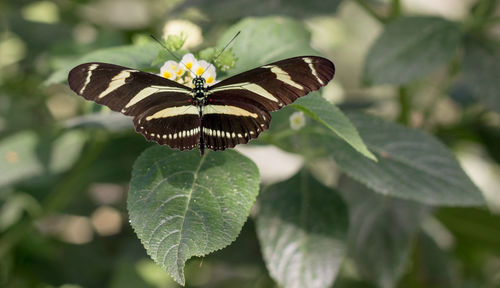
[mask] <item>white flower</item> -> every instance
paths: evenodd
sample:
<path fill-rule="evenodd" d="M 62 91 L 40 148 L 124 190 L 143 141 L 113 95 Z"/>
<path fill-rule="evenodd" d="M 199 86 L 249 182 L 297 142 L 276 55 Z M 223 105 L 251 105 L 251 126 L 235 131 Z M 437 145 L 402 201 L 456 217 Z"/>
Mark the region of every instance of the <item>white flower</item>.
<path fill-rule="evenodd" d="M 183 33 L 188 36 L 182 48 L 186 49 L 187 48 L 191 48 L 197 46 L 203 42 L 202 31 L 200 27 L 193 23 L 188 21 L 182 20 L 171 20 L 166 23 L 163 28 L 163 39 L 167 39 L 169 35 L 173 34 L 176 35 Z"/>
<path fill-rule="evenodd" d="M 214 65 L 204 60 L 199 60 L 193 67 L 192 72 L 194 75 L 192 74 L 192 77 L 203 77 L 205 80 L 207 85 L 213 85 L 215 82 L 216 73 L 216 69 Z"/>
<path fill-rule="evenodd" d="M 298 111 L 300 112 L 295 112 L 291 115 L 289 119 L 290 121 L 290 127 L 295 130 L 298 130 L 304 126 L 305 126 L 305 122 L 306 122 L 304 114 L 302 111 Z"/>
<path fill-rule="evenodd" d="M 168 60 L 170 61 L 165 62 L 163 66 L 160 69 L 160 74 L 161 76 L 170 80 L 175 80 L 176 76 L 176 72 L 178 71 L 178 63 L 172 60 Z"/>
<path fill-rule="evenodd" d="M 214 80 L 216 79 L 216 69 L 214 65 L 213 64 L 209 64 L 209 65 L 204 74 L 203 73 L 203 78 L 205 78 L 206 82 L 206 84 L 210 86 L 214 84 L 218 81 Z"/>
<path fill-rule="evenodd" d="M 188 70 L 191 70 L 192 72 L 192 68 L 198 63 L 196 59 L 193 54 L 189 53 L 187 54 L 185 54 L 181 60 L 180 65 Z"/>
<path fill-rule="evenodd" d="M 171 60 L 167 61 L 161 68 L 160 75 L 168 79 L 176 81 L 182 84 L 187 84 L 192 86 L 192 79 L 200 76 L 204 78 L 207 86 L 212 85 L 216 83 L 216 69 L 214 65 L 204 60 L 197 61 L 193 54 L 189 53 L 185 54 L 179 63 Z M 189 73 L 184 73 L 189 70 Z"/>

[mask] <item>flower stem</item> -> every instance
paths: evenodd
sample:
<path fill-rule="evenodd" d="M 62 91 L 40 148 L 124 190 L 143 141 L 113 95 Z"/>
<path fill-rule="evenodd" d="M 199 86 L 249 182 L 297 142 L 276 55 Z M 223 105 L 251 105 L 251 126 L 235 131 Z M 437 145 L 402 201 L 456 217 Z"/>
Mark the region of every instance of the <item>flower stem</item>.
<path fill-rule="evenodd" d="M 355 0 L 358 5 L 370 15 L 382 24 L 384 24 L 388 21 L 383 17 L 381 16 L 377 13 L 363 0 Z"/>

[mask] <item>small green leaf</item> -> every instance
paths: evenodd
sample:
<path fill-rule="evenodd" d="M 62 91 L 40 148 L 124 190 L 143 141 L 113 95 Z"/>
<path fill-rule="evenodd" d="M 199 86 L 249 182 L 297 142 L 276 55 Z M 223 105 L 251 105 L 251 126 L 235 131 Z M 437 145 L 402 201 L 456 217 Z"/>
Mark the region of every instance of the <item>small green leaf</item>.
<path fill-rule="evenodd" d="M 76 130 L 71 130 L 59 137 L 53 141 L 49 163 L 48 167 L 51 173 L 59 173 L 64 171 L 70 168 L 76 162 L 85 143 L 86 135 L 82 131 Z"/>
<path fill-rule="evenodd" d="M 232 45 L 232 50 L 239 59 L 234 68 L 230 70 L 231 74 L 236 74 L 261 65 L 286 58 L 299 55 L 317 55 L 319 54 L 310 47 L 310 34 L 305 28 L 303 23 L 289 18 L 277 17 L 267 17 L 263 18 L 247 18 L 234 25 L 224 33 L 218 42 L 218 47 L 224 47 L 234 36 L 239 30 L 241 32 Z"/>
<path fill-rule="evenodd" d="M 152 259 L 164 268 L 180 284 L 184 284 L 184 267 L 187 260 L 194 256 L 203 256 L 228 245 L 235 240 L 248 216 L 259 190 L 259 173 L 254 163 L 234 150 L 219 152 L 209 151 L 201 158 L 198 151 L 183 152 L 171 150 L 161 146 L 154 146 L 144 151 L 134 164 L 128 199 L 128 208 L 131 224 Z"/>
<path fill-rule="evenodd" d="M 349 239 L 349 253 L 353 258 L 360 272 L 364 277 L 372 282 L 377 283 L 379 287 L 388 288 L 393 288 L 406 269 L 412 243 L 421 222 L 427 214 L 426 207 L 414 202 L 385 197 L 375 193 L 354 180 L 344 177 L 339 183 L 339 189 L 348 205 L 350 218 Z"/>
<path fill-rule="evenodd" d="M 403 84 L 422 77 L 438 68 L 447 62 L 456 52 L 460 44 L 461 34 L 457 24 L 437 17 L 404 17 L 396 20 L 387 25 L 384 31 L 377 39 L 368 53 L 366 58 L 363 79 L 366 84 Z"/>
<path fill-rule="evenodd" d="M 179 50 L 184 44 L 187 38 L 187 37 L 184 32 L 179 33 L 178 35 L 170 34 L 165 41 L 165 45 L 169 50 L 174 52 Z"/>
<path fill-rule="evenodd" d="M 345 142 L 335 137 L 324 139 L 322 143 L 329 145 L 333 158 L 342 170 L 358 181 L 366 185 L 377 193 L 408 199 L 432 205 L 449 205 L 453 206 L 484 205 L 484 199 L 481 193 L 465 173 L 456 159 L 444 145 L 430 135 L 392 123 L 384 121 L 376 117 L 358 113 L 349 113 L 348 116 L 352 121 L 370 150 L 377 156 L 378 162 L 371 161 L 364 157 Z"/>
<path fill-rule="evenodd" d="M 159 44 L 154 42 L 153 42 L 142 45 L 131 45 L 108 48 L 97 50 L 84 56 L 52 73 L 45 82 L 46 85 L 63 82 L 67 79 L 69 71 L 77 65 L 88 62 L 105 62 L 136 69 L 149 68 L 152 62 L 158 54 Z"/>
<path fill-rule="evenodd" d="M 320 93 L 312 93 L 306 97 L 303 97 L 299 99 L 293 104 L 291 106 L 303 112 L 329 129 L 352 146 L 356 150 L 368 158 L 377 161 L 376 157 L 368 150 L 355 127 L 354 127 L 350 121 L 342 112 L 338 107 L 330 103 L 325 99 L 318 94 Z"/>
<path fill-rule="evenodd" d="M 83 127 L 87 128 L 91 127 L 96 128 L 101 128 L 105 129 L 109 131 L 117 132 L 125 130 L 132 129 L 133 126 L 132 121 L 129 117 L 124 117 L 122 114 L 114 112 L 107 113 L 96 113 L 80 116 L 75 117 L 69 119 L 64 122 L 66 128 L 70 129 Z"/>
<path fill-rule="evenodd" d="M 220 54 L 214 61 L 215 66 L 220 70 L 223 72 L 225 72 L 234 67 L 238 59 L 233 52 L 231 48 L 227 49 Z"/>
<path fill-rule="evenodd" d="M 346 242 L 348 223 L 347 209 L 341 197 L 333 190 L 323 185 L 316 180 L 307 172 L 303 170 L 289 180 L 276 184 L 265 190 L 259 200 L 260 208 L 257 218 L 257 231 L 262 249 L 264 259 L 271 275 L 281 286 L 289 288 L 300 287 L 309 287 L 313 288 L 330 287 L 335 278 L 346 251 Z"/>
<path fill-rule="evenodd" d="M 468 88 L 470 88 L 473 95 L 483 102 L 486 107 L 500 113 L 500 81 L 498 81 L 498 77 L 500 74 L 500 52 L 493 49 L 489 50 L 485 47 L 481 47 L 478 43 L 468 43 L 465 50 L 464 67 L 464 80 Z"/>
<path fill-rule="evenodd" d="M 36 148 L 38 141 L 37 135 L 31 131 L 23 131 L 2 140 L 0 144 L 0 187 L 15 182 L 24 178 L 28 178 L 42 173 L 44 169 L 42 162 L 38 158 L 36 154 Z"/>
<path fill-rule="evenodd" d="M 199 54 L 199 59 L 204 60 L 208 62 L 212 62 L 215 57 L 217 53 L 217 49 L 214 47 L 209 47 L 199 51 L 198 56 Z"/>

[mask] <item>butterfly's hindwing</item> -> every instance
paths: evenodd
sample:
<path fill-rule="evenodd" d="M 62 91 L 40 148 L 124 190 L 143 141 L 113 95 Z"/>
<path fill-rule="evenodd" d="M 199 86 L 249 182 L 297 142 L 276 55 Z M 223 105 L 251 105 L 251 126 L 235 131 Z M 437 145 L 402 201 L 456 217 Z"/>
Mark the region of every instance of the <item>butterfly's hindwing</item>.
<path fill-rule="evenodd" d="M 164 117 L 167 115 L 160 115 L 166 110 L 160 110 L 155 113 L 147 111 L 141 115 L 134 118 L 134 122 L 135 130 L 145 136 L 148 140 L 156 142 L 161 145 L 167 145 L 173 148 L 177 148 L 181 150 L 190 150 L 198 146 L 200 138 L 200 118 L 198 113 L 190 113 L 194 111 L 185 110 L 183 114 L 178 116 Z M 189 106 L 196 110 L 198 109 L 194 106 Z"/>
<path fill-rule="evenodd" d="M 266 111 L 261 109 L 256 106 L 243 102 L 239 103 L 236 101 L 223 101 L 219 100 L 213 101 L 208 105 L 203 108 L 203 130 L 206 146 L 214 150 L 223 150 L 227 148 L 231 148 L 239 144 L 245 144 L 250 140 L 255 138 L 263 131 L 268 129 L 271 118 L 270 114 Z"/>

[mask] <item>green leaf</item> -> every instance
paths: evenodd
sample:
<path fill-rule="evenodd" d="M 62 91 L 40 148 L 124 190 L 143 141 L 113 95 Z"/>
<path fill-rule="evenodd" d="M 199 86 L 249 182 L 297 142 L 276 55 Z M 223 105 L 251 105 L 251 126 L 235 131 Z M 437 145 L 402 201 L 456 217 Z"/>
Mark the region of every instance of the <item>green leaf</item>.
<path fill-rule="evenodd" d="M 218 47 L 224 47 L 239 30 L 241 33 L 232 45 L 232 50 L 238 59 L 234 68 L 230 70 L 230 74 L 236 74 L 261 65 L 286 58 L 299 55 L 317 55 L 319 54 L 310 47 L 310 34 L 305 28 L 302 22 L 296 21 L 289 18 L 277 17 L 267 17 L 263 18 L 247 18 L 234 25 L 224 33 L 218 42 Z"/>
<path fill-rule="evenodd" d="M 460 44 L 461 34 L 457 24 L 437 17 L 404 17 L 396 20 L 387 25 L 385 29 L 370 49 L 365 62 L 363 81 L 368 85 L 377 84 L 403 84 L 422 77 L 435 70 L 447 62 L 456 52 Z"/>
<path fill-rule="evenodd" d="M 342 112 L 338 107 L 330 103 L 318 93 L 312 93 L 306 97 L 303 97 L 299 99 L 293 104 L 291 106 L 303 112 L 329 129 L 352 146 L 352 147 L 365 156 L 375 161 L 377 161 L 376 157 L 368 150 L 355 127 L 354 127 L 350 121 Z"/>
<path fill-rule="evenodd" d="M 257 231 L 262 249 L 264 259 L 271 275 L 281 286 L 289 288 L 298 287 L 309 287 L 313 288 L 330 287 L 334 280 L 346 251 L 346 242 L 348 223 L 347 209 L 341 197 L 333 190 L 323 185 L 316 180 L 304 170 L 289 180 L 274 185 L 266 189 L 259 200 L 260 208 L 257 218 Z"/>
<path fill-rule="evenodd" d="M 500 75 L 500 52 L 493 49 L 489 50 L 485 47 L 481 47 L 478 43 L 468 43 L 465 50 L 464 67 L 464 80 L 467 86 L 471 91 L 487 108 L 500 113 L 500 81 L 498 81 L 498 75 Z"/>
<path fill-rule="evenodd" d="M 384 121 L 376 117 L 358 113 L 349 113 L 348 116 L 357 128 L 361 136 L 369 148 L 378 157 L 378 162 L 371 161 L 357 152 L 344 141 L 334 137 L 327 138 L 324 143 L 328 143 L 334 159 L 343 171 L 376 192 L 382 194 L 416 201 L 433 205 L 449 205 L 453 206 L 484 205 L 484 200 L 482 194 L 465 173 L 451 152 L 440 142 L 433 137 L 420 131 L 410 129 L 397 124 Z"/>
<path fill-rule="evenodd" d="M 375 283 L 380 287 L 387 288 L 395 287 L 399 278 L 405 272 L 413 240 L 423 218 L 427 215 L 425 206 L 414 202 L 385 197 L 375 193 L 359 183 L 344 176 L 339 183 L 339 189 L 348 205 L 350 218 L 349 239 L 349 253 L 353 258 L 359 271 L 363 277 Z"/>
<path fill-rule="evenodd" d="M 154 146 L 144 151 L 134 164 L 128 199 L 128 207 L 131 224 L 149 254 L 155 262 L 163 267 L 179 284 L 184 284 L 184 267 L 187 260 L 194 256 L 202 256 L 224 247 L 235 240 L 248 216 L 259 190 L 259 174 L 256 166 L 252 161 L 233 150 L 222 152 L 208 152 L 201 158 L 198 151 L 184 152 L 176 151 L 160 146 Z"/>
<path fill-rule="evenodd" d="M 88 62 L 105 62 L 136 69 L 149 68 L 152 62 L 156 57 L 158 53 L 158 44 L 152 42 L 141 45 L 131 45 L 108 48 L 97 50 L 82 57 L 59 69 L 51 74 L 44 84 L 48 85 L 65 81 L 67 78 L 69 71 L 77 65 Z"/>
<path fill-rule="evenodd" d="M 80 131 L 75 130 L 66 133 L 55 139 L 40 139 L 36 133 L 31 131 L 23 131 L 3 139 L 0 143 L 0 187 L 25 179 L 51 173 L 59 173 L 69 169 L 78 158 L 85 142 L 85 135 Z"/>

